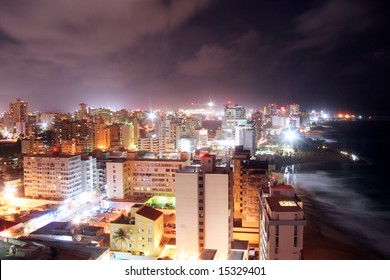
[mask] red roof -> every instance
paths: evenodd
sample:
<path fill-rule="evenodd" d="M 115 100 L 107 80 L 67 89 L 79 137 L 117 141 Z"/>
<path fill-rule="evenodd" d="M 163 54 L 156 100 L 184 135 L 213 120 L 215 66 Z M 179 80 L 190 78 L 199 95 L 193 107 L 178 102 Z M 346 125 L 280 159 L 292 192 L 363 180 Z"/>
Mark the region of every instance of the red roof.
<path fill-rule="evenodd" d="M 162 214 L 163 216 L 163 212 L 162 212 L 151 207 L 146 205 L 144 206 L 136 212 L 137 214 L 147 218 L 154 221 L 158 219 Z"/>

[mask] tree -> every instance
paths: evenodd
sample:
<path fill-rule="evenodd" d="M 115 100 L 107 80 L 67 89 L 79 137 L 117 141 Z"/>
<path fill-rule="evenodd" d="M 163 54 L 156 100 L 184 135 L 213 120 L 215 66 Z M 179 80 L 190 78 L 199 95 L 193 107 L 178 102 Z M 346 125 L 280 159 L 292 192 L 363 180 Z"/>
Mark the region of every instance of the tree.
<path fill-rule="evenodd" d="M 128 234 L 124 229 L 121 228 L 117 230 L 114 235 L 113 238 L 115 241 L 119 241 L 120 243 L 120 251 L 122 251 L 122 247 L 123 241 L 126 245 L 127 248 L 127 239 L 129 239 L 129 235 Z"/>

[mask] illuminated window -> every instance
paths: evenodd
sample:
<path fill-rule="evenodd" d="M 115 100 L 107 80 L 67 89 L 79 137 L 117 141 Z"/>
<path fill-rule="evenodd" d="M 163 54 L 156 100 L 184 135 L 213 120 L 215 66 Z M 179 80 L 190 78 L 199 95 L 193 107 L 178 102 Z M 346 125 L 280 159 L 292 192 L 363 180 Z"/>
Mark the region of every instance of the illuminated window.
<path fill-rule="evenodd" d="M 297 206 L 296 202 L 292 201 L 279 201 L 279 205 L 283 207 L 293 206 Z"/>

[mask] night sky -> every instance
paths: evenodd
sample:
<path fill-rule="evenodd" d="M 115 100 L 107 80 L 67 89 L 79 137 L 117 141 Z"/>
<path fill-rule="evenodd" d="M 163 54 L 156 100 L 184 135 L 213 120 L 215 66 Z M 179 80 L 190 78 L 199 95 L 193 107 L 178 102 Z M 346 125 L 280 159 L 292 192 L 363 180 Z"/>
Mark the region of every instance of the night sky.
<path fill-rule="evenodd" d="M 348 110 L 352 113 L 388 115 L 389 71 L 390 19 L 385 1 L 339 0 L 310 1 L 292 0 L 269 1 L 253 0 L 198 0 L 194 1 L 154 0 L 33 0 L 0 0 L 0 111 L 8 110 L 9 102 L 19 96 L 30 103 L 30 110 L 51 111 L 75 111 L 81 101 L 92 107 L 170 109 L 190 106 L 191 102 L 204 105 L 211 99 L 220 107 L 229 99 L 248 108 L 260 108 L 267 103 L 287 104 L 294 102 L 307 110 L 326 109 L 334 111 Z"/>

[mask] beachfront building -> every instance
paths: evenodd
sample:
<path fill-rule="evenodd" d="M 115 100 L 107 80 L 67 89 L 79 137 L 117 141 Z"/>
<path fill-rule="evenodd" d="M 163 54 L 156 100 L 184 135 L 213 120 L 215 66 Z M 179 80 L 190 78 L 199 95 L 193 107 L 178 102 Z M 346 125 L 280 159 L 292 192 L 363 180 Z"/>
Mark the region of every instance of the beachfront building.
<path fill-rule="evenodd" d="M 260 259 L 267 260 L 298 260 L 302 259 L 303 240 L 303 230 L 306 223 L 303 211 L 303 204 L 296 194 L 293 187 L 289 185 L 279 185 L 270 187 L 269 191 L 269 195 L 262 197 L 261 202 L 261 216 L 260 231 L 261 235 L 260 242 Z"/>
<path fill-rule="evenodd" d="M 141 204 L 135 204 L 131 209 L 129 215 L 122 215 L 110 223 L 110 248 L 113 258 L 127 258 L 131 259 L 131 255 L 146 256 L 156 256 L 158 248 L 162 239 L 164 231 L 163 212 L 157 210 L 151 207 Z M 115 254 L 116 251 L 130 253 L 128 254 Z"/>
<path fill-rule="evenodd" d="M 216 249 L 216 254 L 212 258 L 219 259 L 226 259 L 229 253 L 230 253 L 233 229 L 232 179 L 229 165 L 224 168 L 217 168 L 215 165 L 215 156 L 206 155 L 201 158 L 201 167 L 187 166 L 176 174 L 176 251 L 178 259 L 197 259 L 209 249 Z"/>
<path fill-rule="evenodd" d="M 24 174 L 25 196 L 34 198 L 63 199 L 74 198 L 82 192 L 82 180 L 81 157 L 80 155 L 71 156 L 65 155 L 59 155 L 55 156 L 51 155 L 33 155 L 33 156 L 24 156 Z"/>
<path fill-rule="evenodd" d="M 256 245 L 259 244 L 259 228 L 260 214 L 259 189 L 265 186 L 268 186 L 268 161 L 250 160 L 250 150 L 244 150 L 242 146 L 236 146 L 233 158 L 233 183 L 234 223 L 234 239 L 243 240 L 248 240 L 250 244 Z"/>

